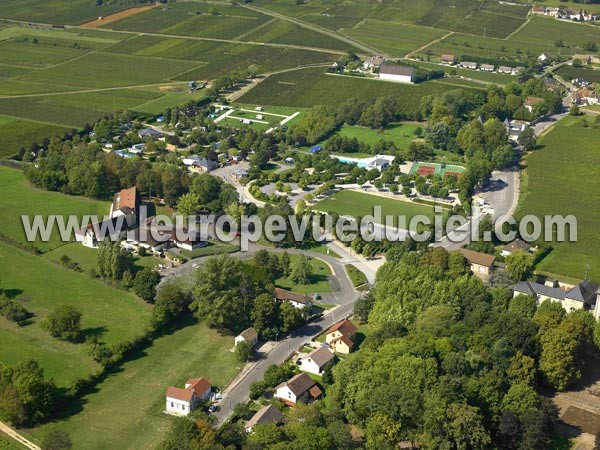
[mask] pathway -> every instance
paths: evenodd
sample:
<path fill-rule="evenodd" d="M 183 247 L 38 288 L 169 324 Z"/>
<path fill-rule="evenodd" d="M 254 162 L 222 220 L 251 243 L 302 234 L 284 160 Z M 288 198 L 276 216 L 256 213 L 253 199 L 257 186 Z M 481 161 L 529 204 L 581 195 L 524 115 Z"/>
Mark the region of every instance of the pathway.
<path fill-rule="evenodd" d="M 24 437 L 12 428 L 4 423 L 0 421 L 0 431 L 4 433 L 9 437 L 20 443 L 22 445 L 32 450 L 41 450 L 41 448 L 30 441 Z"/>
<path fill-rule="evenodd" d="M 447 38 L 454 34 L 454 32 L 450 32 L 445 35 L 428 43 L 417 49 L 410 52 L 406 55 L 405 55 L 404 59 L 408 59 L 412 57 L 415 54 L 422 51 L 431 46 L 435 44 L 436 44 L 442 40 Z"/>

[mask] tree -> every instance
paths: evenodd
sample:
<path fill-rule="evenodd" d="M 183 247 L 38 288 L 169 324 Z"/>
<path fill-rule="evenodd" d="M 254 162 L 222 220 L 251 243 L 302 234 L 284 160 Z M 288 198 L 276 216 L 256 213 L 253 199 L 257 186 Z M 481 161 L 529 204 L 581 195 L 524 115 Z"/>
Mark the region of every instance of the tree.
<path fill-rule="evenodd" d="M 156 296 L 155 304 L 152 313 L 152 322 L 155 327 L 161 327 L 173 322 L 182 314 L 189 302 L 189 296 L 183 292 L 179 286 L 176 283 L 170 282 L 162 285 Z"/>
<path fill-rule="evenodd" d="M 280 308 L 280 312 L 281 324 L 280 328 L 283 333 L 286 333 L 295 329 L 299 327 L 304 322 L 304 318 L 301 310 L 295 307 L 289 302 L 286 301 L 281 304 Z"/>
<path fill-rule="evenodd" d="M 81 331 L 81 322 L 82 316 L 81 312 L 71 305 L 61 305 L 54 308 L 42 324 L 43 328 L 47 331 L 54 337 L 63 340 L 75 341 L 79 339 Z"/>
<path fill-rule="evenodd" d="M 532 127 L 528 127 L 519 135 L 518 142 L 521 146 L 522 145 L 525 150 L 528 151 L 535 149 L 536 145 L 537 145 L 535 133 Z"/>
<path fill-rule="evenodd" d="M 200 208 L 200 196 L 196 194 L 192 193 L 188 193 L 181 196 L 177 204 L 177 210 L 179 214 L 185 217 L 191 216 L 196 214 Z"/>
<path fill-rule="evenodd" d="M 309 284 L 312 273 L 312 265 L 309 257 L 301 254 L 296 260 L 292 262 L 291 269 L 290 278 L 294 284 Z"/>
<path fill-rule="evenodd" d="M 582 114 L 581 111 L 580 107 L 576 104 L 575 103 L 571 104 L 569 111 L 569 115 L 574 116 L 578 116 Z"/>
<path fill-rule="evenodd" d="M 253 323 L 253 325 L 257 332 L 264 337 L 268 337 L 272 338 L 272 336 L 264 336 L 271 331 L 275 330 L 277 326 L 278 316 L 278 306 L 276 302 L 274 302 L 272 296 L 268 294 L 263 294 L 255 299 L 251 316 Z"/>
<path fill-rule="evenodd" d="M 528 295 L 523 295 L 521 294 L 511 299 L 509 305 L 509 309 L 525 317 L 533 318 L 537 308 L 537 301 L 532 297 Z"/>
<path fill-rule="evenodd" d="M 534 267 L 534 256 L 526 251 L 519 250 L 512 253 L 506 257 L 506 266 L 513 279 L 517 281 L 522 281 L 531 275 Z"/>
<path fill-rule="evenodd" d="M 144 268 L 136 274 L 134 281 L 134 292 L 141 298 L 148 302 L 153 302 L 156 294 L 156 288 L 160 282 L 160 275 L 157 271 L 150 268 Z"/>
<path fill-rule="evenodd" d="M 41 444 L 42 450 L 69 450 L 73 448 L 72 442 L 69 435 L 66 431 L 57 429 L 53 429 L 46 433 L 43 438 Z"/>
<path fill-rule="evenodd" d="M 246 340 L 241 340 L 243 341 L 238 342 L 235 348 L 235 354 L 238 361 L 244 363 L 249 361 L 253 359 L 254 353 L 252 345 Z"/>

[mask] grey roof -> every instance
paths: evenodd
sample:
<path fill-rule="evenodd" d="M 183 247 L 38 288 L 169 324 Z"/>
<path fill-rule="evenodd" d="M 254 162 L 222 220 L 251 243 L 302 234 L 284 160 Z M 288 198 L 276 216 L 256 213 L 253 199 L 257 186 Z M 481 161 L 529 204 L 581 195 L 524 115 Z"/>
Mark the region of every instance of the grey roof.
<path fill-rule="evenodd" d="M 408 76 L 412 77 L 414 73 L 414 68 L 408 66 L 404 66 L 388 63 L 386 62 L 381 66 L 380 73 L 387 74 L 395 75 Z"/>
<path fill-rule="evenodd" d="M 160 137 L 164 134 L 152 128 L 146 128 L 141 130 L 140 130 L 138 134 L 141 137 Z"/>
<path fill-rule="evenodd" d="M 550 287 L 543 284 L 534 282 L 525 281 L 518 284 L 514 287 L 514 291 L 534 296 L 541 295 L 553 298 L 559 300 L 564 300 L 566 292 L 560 288 Z"/>
<path fill-rule="evenodd" d="M 312 359 L 319 368 L 323 367 L 327 364 L 334 359 L 334 355 L 328 348 L 324 347 L 320 347 L 308 354 L 306 358 Z"/>
<path fill-rule="evenodd" d="M 596 299 L 595 298 L 599 293 L 600 284 L 588 281 L 584 281 L 567 291 L 557 287 L 551 287 L 538 283 L 525 281 L 517 284 L 513 289 L 516 292 L 534 296 L 540 295 L 553 298 L 558 300 L 562 300 L 566 299 L 591 304 L 595 304 Z"/>
<path fill-rule="evenodd" d="M 283 418 L 283 414 L 278 408 L 273 405 L 267 405 L 259 410 L 246 424 L 246 428 L 250 428 L 259 425 L 264 424 L 279 423 Z"/>
<path fill-rule="evenodd" d="M 502 247 L 502 250 L 512 252 L 520 250 L 529 251 L 531 247 L 531 245 L 520 239 L 516 239 L 516 240 Z"/>
<path fill-rule="evenodd" d="M 298 397 L 306 392 L 313 386 L 316 384 L 307 374 L 303 372 L 303 373 L 296 375 L 286 382 L 282 383 L 275 388 L 277 389 L 286 386 Z"/>
<path fill-rule="evenodd" d="M 566 293 L 565 298 L 568 299 L 578 301 L 586 303 L 596 303 L 594 298 L 597 292 L 600 285 L 596 283 L 588 281 L 583 281 Z"/>

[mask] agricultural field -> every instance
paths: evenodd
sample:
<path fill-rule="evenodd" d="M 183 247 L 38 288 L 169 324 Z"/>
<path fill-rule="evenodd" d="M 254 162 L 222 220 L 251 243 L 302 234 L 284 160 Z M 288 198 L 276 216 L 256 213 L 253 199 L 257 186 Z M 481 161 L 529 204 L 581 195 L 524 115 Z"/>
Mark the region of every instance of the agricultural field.
<path fill-rule="evenodd" d="M 510 37 L 509 41 L 528 43 L 528 45 L 535 45 L 544 46 L 546 52 L 550 44 L 550 54 L 559 54 L 558 49 L 555 44 L 558 39 L 562 40 L 564 45 L 569 48 L 562 49 L 562 54 L 581 53 L 585 53 L 583 46 L 590 42 L 598 42 L 600 39 L 600 27 L 557 20 L 551 18 L 539 17 L 533 17 L 527 25 Z"/>
<path fill-rule="evenodd" d="M 518 80 L 518 77 L 506 74 L 498 73 L 493 73 L 477 70 L 464 69 L 452 66 L 451 67 L 429 62 L 414 62 L 414 64 L 425 69 L 432 70 L 442 70 L 453 77 L 461 77 L 468 80 L 478 80 L 501 85 L 510 83 Z"/>
<path fill-rule="evenodd" d="M 234 39 L 239 35 L 244 34 L 265 23 L 271 18 L 245 8 L 219 3 L 189 2 L 191 3 L 174 3 L 166 7 L 148 10 L 121 20 L 104 25 L 105 28 L 128 31 L 166 34 L 173 35 L 227 39 Z"/>
<path fill-rule="evenodd" d="M 389 125 L 383 130 L 376 130 L 365 127 L 355 126 L 343 125 L 338 133 L 339 135 L 350 138 L 356 138 L 360 141 L 373 146 L 378 142 L 382 140 L 389 141 L 393 141 L 398 148 L 407 148 L 411 143 L 417 139 L 414 133 L 417 128 L 425 126 L 415 122 L 397 122 Z M 347 156 L 353 156 L 349 154 Z"/>
<path fill-rule="evenodd" d="M 13 365 L 24 359 L 37 359 L 49 378 L 54 378 L 58 386 L 65 387 L 78 378 L 85 377 L 100 368 L 88 354 L 83 344 L 75 344 L 51 338 L 39 325 L 54 306 L 63 304 L 75 306 L 82 312 L 82 329 L 85 336 L 97 335 L 100 339 L 110 345 L 127 341 L 143 333 L 152 308 L 132 295 L 110 287 L 85 275 L 60 267 L 54 263 L 2 243 L 0 247 L 0 261 L 3 265 L 2 286 L 7 295 L 18 299 L 34 316 L 31 323 L 21 327 L 0 317 L 0 339 L 3 344 L 0 348 L 0 361 Z"/>
<path fill-rule="evenodd" d="M 275 285 L 278 287 L 302 294 L 324 293 L 331 292 L 331 287 L 328 278 L 331 273 L 329 266 L 323 261 L 317 258 L 311 258 L 310 262 L 312 267 L 313 272 L 310 278 L 310 283 L 306 284 L 295 284 L 290 278 L 282 277 L 275 280 Z M 292 265 L 300 256 L 296 254 L 290 254 L 290 260 Z"/>
<path fill-rule="evenodd" d="M 27 436 L 36 441 L 49 429 L 55 427 L 66 430 L 72 439 L 74 447 L 79 450 L 114 449 L 121 448 L 126 441 L 128 449 L 143 450 L 154 448 L 162 439 L 174 419 L 162 413 L 164 409 L 164 394 L 168 385 L 182 386 L 187 379 L 195 377 L 205 377 L 215 386 L 223 388 L 231 381 L 241 368 L 230 349 L 233 345 L 233 337 L 222 335 L 202 324 L 190 324 L 154 341 L 153 345 L 136 355 L 118 371 L 99 384 L 97 391 L 85 397 L 64 413 L 64 417 L 55 422 L 29 431 Z"/>
<path fill-rule="evenodd" d="M 5 116 L 0 116 L 0 158 L 8 157 L 17 154 L 22 147 L 26 145 L 27 142 L 40 141 L 46 137 L 61 136 L 69 129 L 63 127 Z"/>
<path fill-rule="evenodd" d="M 421 205 L 407 201 L 394 199 L 371 194 L 348 190 L 341 190 L 332 196 L 325 199 L 313 206 L 313 209 L 320 211 L 355 217 L 362 217 L 368 215 L 373 215 L 375 206 L 381 206 L 382 222 L 384 222 L 386 214 L 394 216 L 393 225 L 397 225 L 397 219 L 399 215 L 406 216 L 407 227 L 412 217 L 419 215 L 423 215 L 429 217 L 433 224 L 434 212 L 433 207 Z"/>
<path fill-rule="evenodd" d="M 441 82 L 436 81 L 413 85 L 376 80 L 357 77 L 330 75 L 325 73 L 321 67 L 290 71 L 270 76 L 238 100 L 244 103 L 263 104 L 277 106 L 310 107 L 320 104 L 336 105 L 352 97 L 367 100 L 377 96 L 394 96 L 398 99 L 400 112 L 410 115 L 416 114 L 423 96 L 440 94 L 453 88 Z"/>
<path fill-rule="evenodd" d="M 244 40 L 256 42 L 267 42 L 298 45 L 335 50 L 346 51 L 356 50 L 349 44 L 334 38 L 299 26 L 285 21 L 278 20 L 269 23 L 250 34 L 244 36 Z"/>
<path fill-rule="evenodd" d="M 0 190 L 3 194 L 0 203 L 5 211 L 10 211 L 10 214 L 5 214 L 0 217 L 0 232 L 4 237 L 21 245 L 29 245 L 22 224 L 21 215 L 40 215 L 45 218 L 50 214 L 54 214 L 67 216 L 74 215 L 80 217 L 85 214 L 97 215 L 101 217 L 108 214 L 110 207 L 109 203 L 87 199 L 82 197 L 69 196 L 58 193 L 40 190 L 29 185 L 22 172 L 18 170 L 0 166 Z M 43 251 L 54 249 L 62 244 L 59 233 L 54 231 L 49 242 L 42 242 L 39 238 L 31 244 Z"/>
<path fill-rule="evenodd" d="M 3 0 L 0 4 L 0 17 L 8 19 L 56 24 L 79 24 L 96 18 L 100 16 L 105 16 L 128 8 L 130 6 L 124 5 L 111 5 L 95 6 L 97 2 L 91 2 L 88 0 L 70 0 L 66 2 L 62 0 Z"/>
<path fill-rule="evenodd" d="M 600 137 L 600 129 L 596 127 L 583 127 L 584 120 L 593 121 L 593 119 L 567 117 L 559 122 L 554 129 L 541 139 L 539 148 L 527 157 L 527 166 L 517 215 L 521 217 L 526 214 L 532 214 L 540 218 L 547 214 L 574 215 L 577 220 L 577 243 L 553 243 L 554 250 L 537 266 L 538 270 L 580 279 L 584 278 L 586 271 L 586 265 L 589 265 L 589 279 L 596 280 L 600 279 L 600 231 L 597 224 L 600 220 L 600 213 L 597 207 L 600 201 L 600 192 L 596 181 L 600 175 L 600 156 L 597 150 Z"/>
<path fill-rule="evenodd" d="M 409 53 L 416 50 L 432 41 L 442 37 L 447 33 L 441 30 L 406 24 L 401 24 L 368 19 L 360 22 L 360 24 L 350 30 L 344 31 L 351 37 L 365 43 L 390 55 L 396 57 L 403 57 Z"/>
<path fill-rule="evenodd" d="M 585 67 L 579 68 L 575 68 L 571 66 L 563 66 L 555 72 L 564 79 L 568 81 L 577 78 L 582 78 L 589 82 L 596 83 L 600 83 L 600 70 Z"/>

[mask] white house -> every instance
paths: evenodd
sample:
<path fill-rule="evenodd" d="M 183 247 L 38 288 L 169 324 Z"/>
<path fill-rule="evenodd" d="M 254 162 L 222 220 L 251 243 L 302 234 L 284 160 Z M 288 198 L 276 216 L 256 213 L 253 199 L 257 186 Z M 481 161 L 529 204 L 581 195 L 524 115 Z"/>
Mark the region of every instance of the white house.
<path fill-rule="evenodd" d="M 381 66 L 379 73 L 379 78 L 383 80 L 396 82 L 407 83 L 412 83 L 414 78 L 414 68 L 406 66 L 397 65 L 384 62 Z"/>
<path fill-rule="evenodd" d="M 376 69 L 380 67 L 384 61 L 384 58 L 381 56 L 368 56 L 363 62 L 363 69 L 366 70 L 372 70 Z"/>
<path fill-rule="evenodd" d="M 236 347 L 240 342 L 244 341 L 248 342 L 251 346 L 257 345 L 256 344 L 258 340 L 258 335 L 257 331 L 253 328 L 248 328 L 240 333 L 239 335 L 235 337 L 234 344 Z"/>
<path fill-rule="evenodd" d="M 480 67 L 480 69 L 481 71 L 492 72 L 495 70 L 495 66 L 490 64 L 482 64 Z"/>
<path fill-rule="evenodd" d="M 478 65 L 477 62 L 467 61 L 462 61 L 459 65 L 464 68 L 470 69 L 473 70 L 477 69 Z"/>
<path fill-rule="evenodd" d="M 284 289 L 279 288 L 275 288 L 274 293 L 275 300 L 279 302 L 287 301 L 295 307 L 299 309 L 310 308 L 312 305 L 312 299 L 310 296 L 292 292 Z"/>
<path fill-rule="evenodd" d="M 195 378 L 187 381 L 184 389 L 171 386 L 166 390 L 166 412 L 173 415 L 187 416 L 198 407 L 198 403 L 202 400 L 209 400 L 211 395 L 211 385 L 209 381 L 204 378 Z"/>
<path fill-rule="evenodd" d="M 97 223 L 89 224 L 85 227 L 75 232 L 76 241 L 89 248 L 98 248 L 100 242 L 105 241 L 103 240 L 117 242 L 125 237 L 127 225 L 124 217 L 114 217 L 116 218 L 107 219 Z"/>
<path fill-rule="evenodd" d="M 517 296 L 522 294 L 531 296 L 538 301 L 538 305 L 547 300 L 560 303 L 567 312 L 571 312 L 580 309 L 585 309 L 590 311 L 596 319 L 600 319 L 600 284 L 588 281 L 584 281 L 570 288 L 564 287 L 565 288 L 558 287 L 555 283 L 550 286 L 539 283 L 525 281 L 516 285 L 513 289 L 513 296 Z"/>
<path fill-rule="evenodd" d="M 300 370 L 317 375 L 321 376 L 326 368 L 333 364 L 335 356 L 327 347 L 320 347 L 314 350 L 305 357 L 298 360 Z"/>
<path fill-rule="evenodd" d="M 275 397 L 280 400 L 288 406 L 294 406 L 297 402 L 302 402 L 306 403 L 312 399 L 318 399 L 323 393 L 313 380 L 304 372 L 293 377 L 286 382 L 282 383 L 276 387 Z"/>
<path fill-rule="evenodd" d="M 251 419 L 247 422 L 245 426 L 246 432 L 251 433 L 253 428 L 257 425 L 270 424 L 277 424 L 281 422 L 284 416 L 282 412 L 274 405 L 267 405 L 258 410 Z"/>
<path fill-rule="evenodd" d="M 517 142 L 520 136 L 529 126 L 529 122 L 520 120 L 512 120 L 511 122 L 505 121 L 505 126 L 507 127 L 507 131 L 510 141 Z"/>

